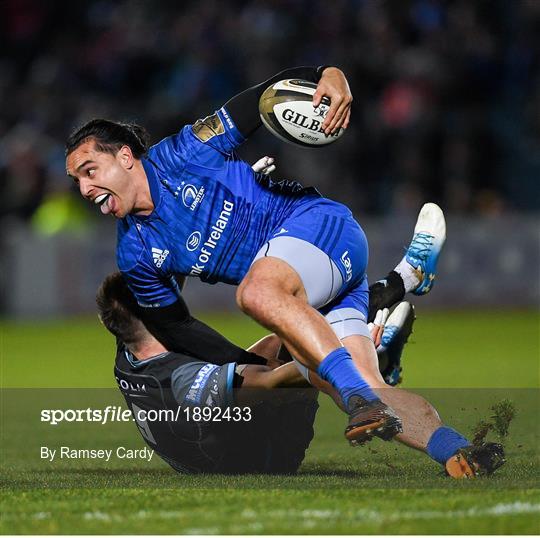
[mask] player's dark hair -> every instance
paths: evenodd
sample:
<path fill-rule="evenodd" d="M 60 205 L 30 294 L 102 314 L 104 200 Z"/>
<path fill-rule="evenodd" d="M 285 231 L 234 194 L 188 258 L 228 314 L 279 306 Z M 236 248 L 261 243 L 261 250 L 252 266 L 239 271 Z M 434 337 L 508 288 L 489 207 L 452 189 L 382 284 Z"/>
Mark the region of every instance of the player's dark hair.
<path fill-rule="evenodd" d="M 66 157 L 85 142 L 93 139 L 97 150 L 115 155 L 119 151 L 121 147 L 125 145 L 129 146 L 135 158 L 139 159 L 147 153 L 149 144 L 149 136 L 146 130 L 142 127 L 133 123 L 124 123 L 103 119 L 93 119 L 72 132 L 66 142 L 65 149 Z"/>
<path fill-rule="evenodd" d="M 96 297 L 96 301 L 98 308 L 99 317 L 103 324 L 110 332 L 121 340 L 127 345 L 139 344 L 145 337 L 147 332 L 144 326 L 138 317 L 138 311 L 139 307 L 134 296 L 133 296 L 120 272 L 116 272 L 107 276 L 99 287 Z"/>

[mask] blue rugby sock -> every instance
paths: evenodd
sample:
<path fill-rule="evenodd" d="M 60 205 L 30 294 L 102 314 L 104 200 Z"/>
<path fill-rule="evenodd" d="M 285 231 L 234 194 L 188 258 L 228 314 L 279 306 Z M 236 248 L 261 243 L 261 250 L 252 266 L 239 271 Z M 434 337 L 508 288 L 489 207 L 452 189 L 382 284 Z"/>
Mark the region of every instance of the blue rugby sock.
<path fill-rule="evenodd" d="M 348 408 L 348 402 L 351 396 L 356 395 L 370 401 L 379 399 L 362 377 L 355 366 L 349 353 L 344 347 L 340 347 L 329 354 L 319 365 L 317 372 L 320 377 L 331 384 L 339 393 L 346 408 Z"/>
<path fill-rule="evenodd" d="M 427 452 L 430 457 L 439 463 L 443 464 L 461 448 L 472 445 L 471 443 L 463 436 L 453 429 L 445 426 L 440 426 L 431 436 L 427 445 Z"/>

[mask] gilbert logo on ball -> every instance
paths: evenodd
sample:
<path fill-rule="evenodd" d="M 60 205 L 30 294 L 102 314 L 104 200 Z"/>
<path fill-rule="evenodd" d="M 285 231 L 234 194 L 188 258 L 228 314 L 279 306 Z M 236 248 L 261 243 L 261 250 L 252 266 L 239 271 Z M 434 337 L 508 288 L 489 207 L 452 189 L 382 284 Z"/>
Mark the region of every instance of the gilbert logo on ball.
<path fill-rule="evenodd" d="M 322 129 L 322 125 L 330 106 L 330 100 L 325 97 L 315 109 L 312 104 L 313 96 L 318 85 L 308 81 L 296 79 L 289 79 L 280 81 L 268 87 L 262 95 L 259 102 L 259 110 L 262 122 L 269 131 L 279 138 L 287 142 L 305 147 L 317 147 L 327 145 L 335 141 L 342 136 L 344 130 L 340 129 L 331 135 L 326 135 Z"/>

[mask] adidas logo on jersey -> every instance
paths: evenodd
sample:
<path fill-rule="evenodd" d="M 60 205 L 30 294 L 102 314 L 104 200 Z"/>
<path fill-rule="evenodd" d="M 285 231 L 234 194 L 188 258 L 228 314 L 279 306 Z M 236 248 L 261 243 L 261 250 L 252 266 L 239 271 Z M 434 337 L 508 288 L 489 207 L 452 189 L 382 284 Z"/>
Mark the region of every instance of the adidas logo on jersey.
<path fill-rule="evenodd" d="M 152 254 L 154 262 L 157 268 L 161 268 L 166 259 L 169 254 L 169 250 L 165 250 L 159 249 L 154 247 L 153 249 L 152 247 Z"/>

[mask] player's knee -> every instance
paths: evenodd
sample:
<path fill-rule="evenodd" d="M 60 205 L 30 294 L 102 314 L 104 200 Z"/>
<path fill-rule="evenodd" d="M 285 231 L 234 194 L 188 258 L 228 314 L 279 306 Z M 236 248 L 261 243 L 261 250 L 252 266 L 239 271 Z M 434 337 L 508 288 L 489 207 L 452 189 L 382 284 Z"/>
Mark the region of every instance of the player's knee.
<path fill-rule="evenodd" d="M 279 278 L 275 275 L 269 275 L 265 270 L 265 268 L 259 265 L 251 270 L 238 287 L 236 295 L 237 304 L 245 313 L 256 313 L 265 308 L 268 304 L 272 303 L 273 298 L 280 296 L 284 291 Z"/>
<path fill-rule="evenodd" d="M 249 281 L 238 288 L 236 295 L 236 300 L 238 305 L 241 310 L 253 318 L 258 319 L 262 316 L 267 308 L 265 294 L 264 290 L 258 287 L 256 283 Z"/>
<path fill-rule="evenodd" d="M 238 305 L 242 311 L 266 327 L 272 330 L 278 325 L 278 318 L 276 313 L 279 309 L 279 305 L 282 301 L 284 292 L 277 287 L 264 284 L 260 284 L 255 280 L 251 280 L 238 290 L 236 298 Z"/>

